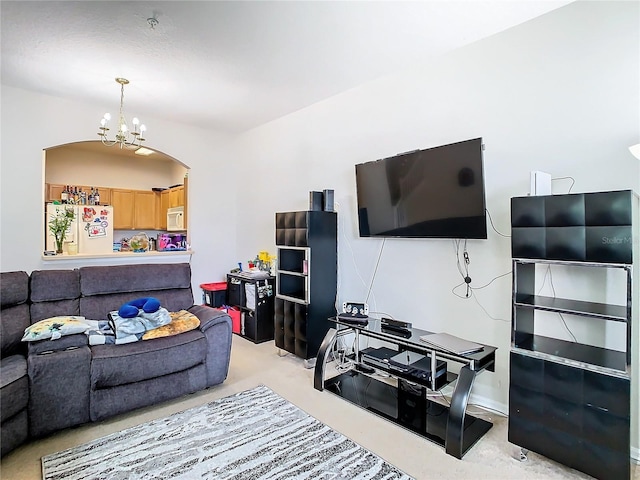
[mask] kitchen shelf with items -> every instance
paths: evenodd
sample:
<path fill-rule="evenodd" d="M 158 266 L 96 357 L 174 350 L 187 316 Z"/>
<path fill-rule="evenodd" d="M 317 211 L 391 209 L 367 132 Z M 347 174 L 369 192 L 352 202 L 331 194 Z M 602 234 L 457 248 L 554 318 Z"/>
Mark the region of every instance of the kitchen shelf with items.
<path fill-rule="evenodd" d="M 328 211 L 311 210 L 276 213 L 276 237 L 277 255 L 274 336 L 276 347 L 306 360 L 316 357 L 321 343 L 330 326 L 327 318 L 335 316 L 336 312 L 335 307 L 337 276 L 337 213 Z"/>
<path fill-rule="evenodd" d="M 511 199 L 513 276 L 509 403 L 509 441 L 522 447 L 522 459 L 531 450 L 597 478 L 628 479 L 630 474 L 630 413 L 632 324 L 637 315 L 633 299 L 633 219 L 637 217 L 638 198 L 629 190 L 620 191 L 544 196 L 517 197 Z M 564 288 L 572 294 L 558 297 L 539 295 L 551 268 L 570 279 Z M 548 324 L 549 315 L 559 315 L 567 328 L 556 334 Z M 568 315 L 573 323 L 567 324 L 563 316 Z M 565 340 L 567 330 L 574 341 Z M 574 335 L 568 325 L 580 332 Z"/>

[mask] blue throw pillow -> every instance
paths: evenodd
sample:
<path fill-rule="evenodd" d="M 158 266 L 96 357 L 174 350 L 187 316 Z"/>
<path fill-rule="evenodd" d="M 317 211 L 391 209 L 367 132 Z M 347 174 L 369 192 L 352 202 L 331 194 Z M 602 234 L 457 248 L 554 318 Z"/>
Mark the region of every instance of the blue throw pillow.
<path fill-rule="evenodd" d="M 160 307 L 160 301 L 153 297 L 145 297 L 133 300 L 122 305 L 118 311 L 118 315 L 123 318 L 133 318 L 137 316 L 141 308 L 146 313 L 155 313 Z"/>

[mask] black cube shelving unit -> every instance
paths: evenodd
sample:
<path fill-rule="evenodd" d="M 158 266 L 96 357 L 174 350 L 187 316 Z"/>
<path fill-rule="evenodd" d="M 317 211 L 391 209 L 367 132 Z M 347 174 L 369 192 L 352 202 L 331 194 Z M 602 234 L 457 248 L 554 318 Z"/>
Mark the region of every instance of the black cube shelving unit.
<path fill-rule="evenodd" d="M 321 343 L 331 324 L 327 319 L 336 315 L 335 307 L 337 283 L 337 216 L 335 212 L 311 210 L 275 213 L 277 257 L 274 332 L 275 343 L 278 348 L 304 359 L 308 360 L 316 357 Z"/>
<path fill-rule="evenodd" d="M 630 413 L 632 316 L 633 219 L 637 217 L 637 197 L 629 190 L 618 191 L 544 196 L 517 197 L 511 199 L 513 285 L 509 402 L 509 441 L 523 448 L 523 459 L 527 450 L 534 451 L 573 468 L 602 479 L 628 479 L 630 475 Z M 588 270 L 606 270 L 606 276 L 623 275 L 626 291 L 618 295 L 625 301 L 615 304 L 539 295 L 536 280 L 536 267 L 562 266 L 572 270 L 572 277 L 587 274 Z M 623 351 L 554 337 L 536 326 L 539 312 L 548 312 L 588 319 L 599 327 L 618 324 L 625 327 L 611 330 L 625 333 L 618 341 L 626 346 Z"/>

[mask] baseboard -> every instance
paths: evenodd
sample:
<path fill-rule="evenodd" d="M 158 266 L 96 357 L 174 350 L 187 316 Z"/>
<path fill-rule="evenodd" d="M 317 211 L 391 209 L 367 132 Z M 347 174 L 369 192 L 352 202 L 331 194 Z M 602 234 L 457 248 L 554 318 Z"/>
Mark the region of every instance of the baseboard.
<path fill-rule="evenodd" d="M 487 397 L 479 395 L 476 395 L 472 393 L 470 397 L 469 404 L 476 406 L 479 408 L 484 408 L 498 413 L 504 416 L 508 416 L 508 405 L 497 402 Z"/>

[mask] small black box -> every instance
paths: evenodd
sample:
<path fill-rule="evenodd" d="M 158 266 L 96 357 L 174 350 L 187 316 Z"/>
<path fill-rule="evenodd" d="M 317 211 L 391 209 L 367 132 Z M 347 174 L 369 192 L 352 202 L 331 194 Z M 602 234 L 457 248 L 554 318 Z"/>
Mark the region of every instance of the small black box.
<path fill-rule="evenodd" d="M 318 191 L 310 191 L 309 204 L 309 210 L 316 211 L 323 211 L 323 193 Z"/>
<path fill-rule="evenodd" d="M 323 200 L 324 198 L 323 209 L 324 211 L 333 212 L 334 210 L 334 190 L 330 189 L 327 189 L 323 190 Z"/>

